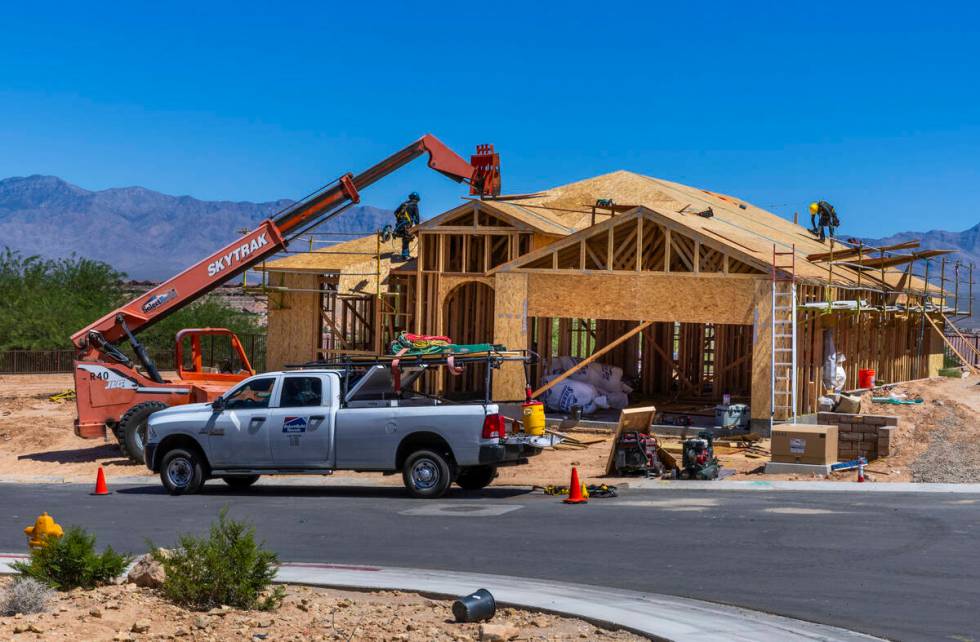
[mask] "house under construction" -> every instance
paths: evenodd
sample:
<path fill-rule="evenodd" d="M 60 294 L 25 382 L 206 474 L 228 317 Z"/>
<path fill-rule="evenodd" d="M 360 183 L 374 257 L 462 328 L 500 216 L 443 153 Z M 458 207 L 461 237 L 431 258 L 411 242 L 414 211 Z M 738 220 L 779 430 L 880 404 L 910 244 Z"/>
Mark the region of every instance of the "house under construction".
<path fill-rule="evenodd" d="M 621 367 L 634 386 L 633 401 L 652 400 L 660 407 L 717 403 L 725 394 L 750 404 L 753 420 L 785 419 L 817 409 L 825 359 L 831 350 L 845 355 L 848 388 L 857 388 L 858 369 L 875 369 L 879 381 L 896 382 L 934 376 L 943 365 L 943 327 L 972 297 L 972 272 L 947 267 L 943 249 L 915 253 L 916 242 L 880 249 L 831 239 L 822 244 L 808 230 L 740 199 L 626 171 L 619 171 L 531 194 L 470 200 L 419 225 L 411 262 L 393 263 L 394 243 L 381 243 L 376 234 L 291 254 L 263 266 L 269 304 L 267 365 L 272 368 L 345 354 L 383 354 L 399 331 L 448 336 L 458 343 L 491 342 L 538 353 L 544 359 L 565 355 L 584 357 L 601 351 L 601 362 Z M 425 384 L 436 394 L 459 398 L 482 390 L 483 374 L 476 366 L 458 377 L 446 372 Z M 506 364 L 494 376 L 494 399 L 522 400 L 526 377 L 518 364 Z M 532 385 L 539 383 L 541 365 L 531 368 Z"/>

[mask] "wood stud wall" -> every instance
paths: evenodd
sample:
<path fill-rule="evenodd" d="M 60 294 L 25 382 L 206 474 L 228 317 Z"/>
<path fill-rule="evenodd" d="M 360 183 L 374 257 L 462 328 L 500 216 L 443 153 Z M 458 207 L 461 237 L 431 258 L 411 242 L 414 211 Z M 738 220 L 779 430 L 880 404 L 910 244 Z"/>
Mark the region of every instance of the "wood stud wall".
<path fill-rule="evenodd" d="M 338 354 L 373 354 L 375 350 L 375 338 L 374 331 L 376 324 L 375 314 L 378 297 L 374 295 L 351 295 L 338 293 L 338 276 L 320 277 L 322 295 L 320 297 L 322 307 L 320 316 L 322 321 L 321 339 L 318 354 L 320 358 L 328 359 Z"/>
<path fill-rule="evenodd" d="M 530 348 L 547 358 L 568 354 L 583 357 L 621 336 L 643 319 L 656 322 L 609 353 L 601 361 L 616 365 L 637 382 L 636 397 L 714 403 L 726 392 L 739 401 L 754 395 L 753 418 L 768 417 L 770 283 L 764 267 L 715 240 L 687 233 L 645 211 L 613 217 L 571 237 L 549 237 L 473 206 L 436 227 L 421 230 L 417 260 L 411 271 L 391 272 L 385 296 L 347 299 L 331 295 L 326 284 L 323 305 L 323 352 L 369 350 L 372 344 L 383 350 L 400 331 L 448 335 L 458 342 L 499 341 L 515 349 Z M 864 311 L 860 313 L 800 310 L 798 318 L 798 371 L 800 412 L 815 411 L 823 360 L 822 329 L 833 326 L 838 351 L 847 355 L 848 383 L 856 383 L 858 368 L 875 368 L 881 381 L 898 381 L 926 377 L 941 364 L 941 345 L 919 315 Z M 482 390 L 482 374 L 474 369 L 460 377 L 429 378 L 427 388 L 456 397 Z M 495 398 L 514 399 L 523 388 L 524 372 L 514 368 L 495 374 Z M 825 300 L 829 294 L 824 286 L 800 285 L 800 302 Z M 524 256 L 527 262 L 510 264 L 508 272 L 494 273 L 495 268 Z M 619 319 L 580 318 L 601 310 Z M 541 367 L 531 368 L 531 383 L 540 383 Z M 380 319 L 380 338 L 371 331 L 373 318 Z M 835 299 L 848 298 L 843 291 L 831 293 Z M 546 296 L 560 287 L 563 296 Z M 669 286 L 649 279 L 669 279 Z"/>
<path fill-rule="evenodd" d="M 718 402 L 726 392 L 736 399 L 748 399 L 751 391 L 751 355 L 752 327 L 742 325 L 657 322 L 603 356 L 601 362 L 623 368 L 624 376 L 637 382 L 634 397 L 710 403 Z M 540 354 L 543 362 L 562 355 L 584 357 L 626 333 L 637 324 L 633 321 L 570 318 L 531 317 L 529 348 Z M 535 385 L 540 385 L 543 369 L 540 365 L 531 368 L 531 378 Z"/>
<path fill-rule="evenodd" d="M 934 376 L 941 364 L 941 345 L 937 344 L 935 332 L 920 312 L 905 313 L 870 310 L 854 311 L 836 311 L 828 314 L 821 310 L 800 309 L 798 313 L 798 332 L 797 341 L 799 410 L 804 413 L 817 411 L 817 399 L 822 392 L 822 369 L 825 356 L 823 350 L 823 330 L 833 330 L 835 350 L 846 356 L 845 369 L 848 388 L 857 388 L 859 369 L 875 369 L 878 382 L 899 382 Z M 798 291 L 799 303 L 826 301 L 829 296 L 833 300 L 853 300 L 859 297 L 871 305 L 880 305 L 886 302 L 888 295 L 866 291 L 850 291 L 818 285 L 801 284 Z M 912 305 L 920 303 L 913 300 Z"/>

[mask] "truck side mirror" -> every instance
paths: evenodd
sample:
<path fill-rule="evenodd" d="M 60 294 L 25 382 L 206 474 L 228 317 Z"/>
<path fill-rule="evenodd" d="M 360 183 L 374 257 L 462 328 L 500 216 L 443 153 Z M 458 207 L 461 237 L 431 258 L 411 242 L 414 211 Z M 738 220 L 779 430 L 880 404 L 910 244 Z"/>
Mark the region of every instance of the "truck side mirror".
<path fill-rule="evenodd" d="M 216 411 L 220 411 L 224 409 L 226 404 L 224 397 L 219 396 L 213 400 L 211 404 L 212 408 Z"/>

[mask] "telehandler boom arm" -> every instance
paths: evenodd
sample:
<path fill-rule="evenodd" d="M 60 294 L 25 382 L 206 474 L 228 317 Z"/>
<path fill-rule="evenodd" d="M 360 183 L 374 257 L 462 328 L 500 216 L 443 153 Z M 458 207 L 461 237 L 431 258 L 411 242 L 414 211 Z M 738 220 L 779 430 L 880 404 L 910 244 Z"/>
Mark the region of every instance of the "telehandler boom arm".
<path fill-rule="evenodd" d="M 257 228 L 144 294 L 139 296 L 72 335 L 80 360 L 98 360 L 107 356 L 118 361 L 122 354 L 112 345 L 128 337 L 139 355 L 139 345 L 132 336 L 198 299 L 215 288 L 285 248 L 290 240 L 307 230 L 328 220 L 360 200 L 360 191 L 427 152 L 429 167 L 456 181 L 470 184 L 470 194 L 482 196 L 500 194 L 499 158 L 491 145 L 480 145 L 469 163 L 431 134 L 427 134 L 379 163 L 357 175 L 347 174 L 259 224 Z"/>

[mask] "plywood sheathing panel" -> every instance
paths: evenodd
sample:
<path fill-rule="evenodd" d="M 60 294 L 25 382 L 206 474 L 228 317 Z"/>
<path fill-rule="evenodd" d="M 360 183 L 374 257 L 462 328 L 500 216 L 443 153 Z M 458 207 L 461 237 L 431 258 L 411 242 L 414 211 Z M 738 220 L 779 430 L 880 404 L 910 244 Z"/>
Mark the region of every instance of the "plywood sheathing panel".
<path fill-rule="evenodd" d="M 771 384 L 772 298 L 771 281 L 761 279 L 753 281 L 751 322 L 753 327 L 751 397 L 752 401 L 750 411 L 752 419 L 765 420 L 770 419 Z"/>
<path fill-rule="evenodd" d="M 528 315 L 542 317 L 601 318 L 625 320 L 680 321 L 698 323 L 751 324 L 752 320 L 755 280 L 750 277 L 699 276 L 691 274 L 603 273 L 536 273 L 528 273 Z M 507 273 L 497 273 L 497 278 Z"/>
<path fill-rule="evenodd" d="M 269 303 L 267 327 L 267 344 L 266 367 L 270 370 L 282 369 L 286 364 L 301 363 L 315 359 L 320 339 L 321 326 L 320 311 L 319 276 L 315 274 L 277 273 L 270 275 L 270 284 L 289 288 L 283 292 L 271 292 L 268 297 Z"/>
<path fill-rule="evenodd" d="M 494 334 L 493 342 L 505 345 L 510 349 L 524 349 L 528 347 L 528 275 L 517 273 L 513 274 L 499 274 L 495 276 Z M 522 365 L 518 363 L 505 363 L 494 373 L 493 396 L 494 400 L 518 400 L 524 397 L 525 375 Z"/>

